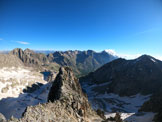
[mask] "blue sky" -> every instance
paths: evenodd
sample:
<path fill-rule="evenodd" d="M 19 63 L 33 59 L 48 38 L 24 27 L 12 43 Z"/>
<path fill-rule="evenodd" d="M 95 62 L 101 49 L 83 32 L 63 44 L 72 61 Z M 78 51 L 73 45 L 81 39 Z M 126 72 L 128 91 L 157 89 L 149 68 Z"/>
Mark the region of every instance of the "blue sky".
<path fill-rule="evenodd" d="M 0 0 L 0 50 L 10 50 L 17 47 L 24 48 L 22 49 L 29 48 L 39 50 L 44 50 L 48 49 L 55 50 L 85 50 L 90 49 L 94 50 L 99 51 L 106 49 L 111 49 L 115 50 L 118 54 L 131 54 L 133 55 L 146 53 L 155 56 L 162 56 L 162 0 Z"/>

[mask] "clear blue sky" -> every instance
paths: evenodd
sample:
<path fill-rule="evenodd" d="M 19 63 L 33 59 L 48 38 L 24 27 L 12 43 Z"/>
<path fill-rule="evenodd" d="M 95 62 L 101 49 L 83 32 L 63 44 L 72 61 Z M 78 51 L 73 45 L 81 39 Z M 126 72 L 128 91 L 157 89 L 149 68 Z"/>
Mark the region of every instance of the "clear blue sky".
<path fill-rule="evenodd" d="M 162 55 L 162 0 L 0 0 L 0 50 L 5 50 L 12 49 L 18 47 L 23 48 L 40 49 L 67 50 L 71 49 L 72 50 L 78 49 L 79 50 L 85 50 L 90 49 L 94 50 L 99 51 L 106 49 L 113 49 L 120 53 L 128 53 L 132 54 L 141 53 L 145 53 L 153 55 Z"/>

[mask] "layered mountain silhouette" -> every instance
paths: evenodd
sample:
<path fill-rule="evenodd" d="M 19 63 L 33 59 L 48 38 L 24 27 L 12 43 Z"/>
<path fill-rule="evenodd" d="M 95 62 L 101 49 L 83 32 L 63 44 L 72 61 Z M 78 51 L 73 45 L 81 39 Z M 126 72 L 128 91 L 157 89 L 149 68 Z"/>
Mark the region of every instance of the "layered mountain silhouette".
<path fill-rule="evenodd" d="M 151 95 L 151 99 L 144 104 L 140 110 L 143 111 L 161 112 L 161 108 L 162 106 L 161 102 L 162 90 L 162 61 L 156 59 L 148 55 L 142 55 L 142 56 L 136 59 L 132 60 L 127 60 L 120 58 L 113 61 L 104 65 L 100 68 L 98 69 L 94 72 L 89 73 L 87 76 L 80 78 L 81 85 L 88 84 L 86 85 L 90 87 L 86 87 L 87 89 L 92 87 L 92 86 L 96 85 L 96 87 L 93 87 L 93 91 L 98 94 L 112 93 L 117 94 L 120 96 L 131 96 L 139 94 L 146 95 Z M 162 121 L 161 118 L 161 113 L 159 113 L 156 117 L 156 122 Z M 102 87 L 98 87 L 101 86 L 102 84 Z"/>
<path fill-rule="evenodd" d="M 46 55 L 42 53 L 36 53 L 33 51 L 29 49 L 25 49 L 24 52 L 22 49 L 18 48 L 17 48 L 13 50 L 8 54 L 16 55 L 26 66 L 30 66 L 38 68 L 44 68 L 52 70 L 58 70 L 59 68 L 59 66 L 67 66 L 71 67 L 74 72 L 77 76 L 85 75 L 90 72 L 95 70 L 104 64 L 109 62 L 117 58 L 117 56 L 112 55 L 105 51 L 98 53 L 94 51 L 90 50 L 86 51 L 67 51 L 61 52 L 63 51 L 57 51 L 53 53 Z"/>

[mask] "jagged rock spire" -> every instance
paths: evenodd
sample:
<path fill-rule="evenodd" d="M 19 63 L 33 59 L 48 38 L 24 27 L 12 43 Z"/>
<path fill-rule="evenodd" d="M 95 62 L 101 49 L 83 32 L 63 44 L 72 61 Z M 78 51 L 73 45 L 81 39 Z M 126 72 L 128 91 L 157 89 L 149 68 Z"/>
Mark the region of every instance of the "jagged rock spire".
<path fill-rule="evenodd" d="M 65 67 L 63 68 L 64 67 L 60 68 L 59 73 L 56 78 L 53 84 L 49 93 L 48 100 L 48 101 L 52 101 L 53 102 L 54 100 L 63 99 L 61 98 L 66 97 L 70 95 L 72 96 L 79 95 L 83 95 L 83 93 L 80 85 L 78 81 L 74 76 L 73 72 L 72 71 L 69 67 Z"/>
<path fill-rule="evenodd" d="M 17 121 L 23 121 L 21 122 L 28 121 L 41 121 L 50 122 L 48 121 L 61 122 L 65 121 L 68 122 L 101 122 L 103 119 L 98 116 L 95 111 L 93 111 L 90 105 L 86 96 L 82 91 L 82 90 L 78 81 L 79 80 L 75 78 L 71 69 L 67 67 L 63 67 L 61 68 L 60 68 L 59 72 L 53 84 L 49 93 L 48 100 L 49 102 L 44 104 L 40 104 L 36 106 L 33 106 L 27 107 L 24 113 L 22 118 L 19 120 Z M 11 121 L 16 121 L 18 120 L 11 119 Z"/>

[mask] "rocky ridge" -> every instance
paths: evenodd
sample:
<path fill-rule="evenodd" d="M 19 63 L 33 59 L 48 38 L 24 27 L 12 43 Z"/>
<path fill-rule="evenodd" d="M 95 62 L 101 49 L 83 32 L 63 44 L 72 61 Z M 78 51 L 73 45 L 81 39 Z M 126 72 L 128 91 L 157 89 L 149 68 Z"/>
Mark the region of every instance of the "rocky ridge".
<path fill-rule="evenodd" d="M 16 55 L 25 65 L 25 66 L 29 66 L 34 67 L 38 69 L 45 69 L 54 71 L 58 71 L 59 67 L 62 66 L 66 66 L 71 67 L 75 74 L 75 75 L 79 77 L 80 76 L 85 75 L 90 72 L 95 70 L 104 64 L 118 58 L 117 56 L 112 55 L 105 51 L 98 53 L 94 51 L 90 50 L 86 51 L 56 51 L 53 53 L 45 54 L 41 53 L 37 53 L 29 49 L 21 50 L 23 49 L 17 48 L 13 50 L 8 54 Z"/>
<path fill-rule="evenodd" d="M 19 119 L 11 118 L 10 122 L 11 121 L 23 121 L 21 122 L 28 121 L 43 121 L 47 122 L 52 121 L 65 122 L 63 121 L 70 122 L 91 122 L 89 121 L 97 122 L 101 122 L 103 119 L 98 116 L 95 111 L 93 111 L 90 105 L 86 96 L 82 91 L 81 87 L 77 79 L 75 78 L 71 69 L 67 67 L 63 68 L 60 68 L 59 73 L 54 81 L 48 96 L 48 101 L 50 102 L 43 104 L 41 104 L 34 106 L 27 107 L 24 113 L 22 118 L 18 120 Z"/>

